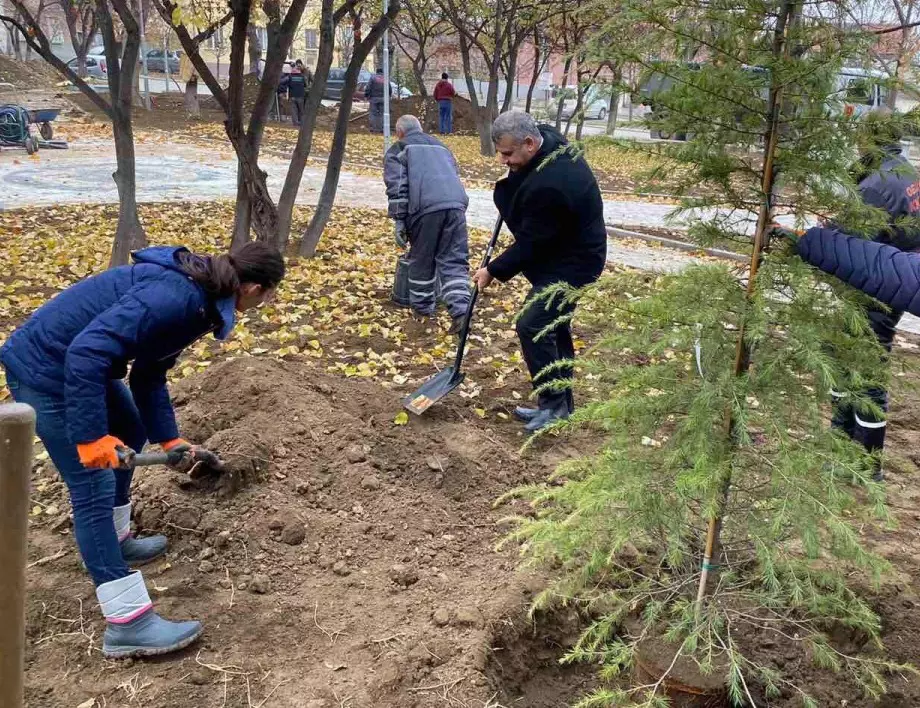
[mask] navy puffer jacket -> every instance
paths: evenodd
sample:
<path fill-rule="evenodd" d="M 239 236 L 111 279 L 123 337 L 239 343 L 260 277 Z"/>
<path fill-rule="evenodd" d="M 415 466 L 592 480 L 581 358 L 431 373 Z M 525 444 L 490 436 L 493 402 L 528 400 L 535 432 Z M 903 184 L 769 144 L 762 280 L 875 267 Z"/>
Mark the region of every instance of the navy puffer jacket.
<path fill-rule="evenodd" d="M 906 311 L 920 317 L 920 254 L 902 251 L 892 246 L 855 236 L 848 235 L 835 228 L 814 227 L 808 230 L 798 241 L 798 253 L 806 262 L 834 276 L 898 311 Z"/>
<path fill-rule="evenodd" d="M 215 300 L 177 266 L 176 253 L 185 249 L 170 247 L 145 248 L 133 254 L 134 264 L 106 270 L 66 289 L 36 311 L 0 349 L 0 361 L 10 374 L 31 388 L 65 399 L 68 437 L 75 444 L 97 440 L 110 432 L 106 408 L 106 391 L 109 381 L 125 378 L 131 363 L 129 384 L 151 443 L 177 439 L 178 431 L 166 384 L 166 374 L 186 347 L 210 331 L 223 340 L 233 328 L 235 297 Z"/>

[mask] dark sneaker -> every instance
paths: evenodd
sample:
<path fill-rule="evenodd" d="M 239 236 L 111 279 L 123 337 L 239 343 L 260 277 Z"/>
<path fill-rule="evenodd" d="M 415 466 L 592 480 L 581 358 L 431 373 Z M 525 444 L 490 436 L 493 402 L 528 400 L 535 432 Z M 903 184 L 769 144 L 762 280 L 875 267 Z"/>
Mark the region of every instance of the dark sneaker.
<path fill-rule="evenodd" d="M 463 328 L 464 323 L 465 319 L 465 315 L 459 315 L 453 317 L 448 332 L 449 335 L 459 335 Z"/>

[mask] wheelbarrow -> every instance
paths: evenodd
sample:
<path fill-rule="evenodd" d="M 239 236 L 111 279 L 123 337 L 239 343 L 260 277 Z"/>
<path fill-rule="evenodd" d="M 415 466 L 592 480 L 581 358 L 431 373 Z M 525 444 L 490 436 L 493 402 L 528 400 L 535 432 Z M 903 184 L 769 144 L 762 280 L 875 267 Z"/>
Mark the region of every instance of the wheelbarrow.
<path fill-rule="evenodd" d="M 15 148 L 24 148 L 29 155 L 36 153 L 39 148 L 66 149 L 68 146 L 65 140 L 53 140 L 53 130 L 50 124 L 59 114 L 61 109 L 42 109 L 31 111 L 21 106 L 10 104 L 0 106 L 0 147 Z M 40 138 L 32 135 L 30 125 L 39 125 Z"/>
<path fill-rule="evenodd" d="M 32 137 L 29 127 L 30 122 L 28 111 L 21 106 L 11 105 L 1 105 L 0 110 L 0 147 L 13 147 L 24 148 L 29 156 L 38 151 L 38 141 Z"/>
<path fill-rule="evenodd" d="M 39 133 L 44 140 L 49 141 L 53 140 L 53 127 L 51 124 L 59 115 L 62 109 L 49 108 L 32 110 L 28 111 L 29 123 L 35 125 L 39 125 Z"/>

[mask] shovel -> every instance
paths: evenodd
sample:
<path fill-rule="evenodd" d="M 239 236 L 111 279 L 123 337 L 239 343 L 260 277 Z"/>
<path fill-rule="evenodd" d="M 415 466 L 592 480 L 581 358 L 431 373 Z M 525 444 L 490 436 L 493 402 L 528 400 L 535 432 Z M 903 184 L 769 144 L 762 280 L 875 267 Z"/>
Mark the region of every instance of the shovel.
<path fill-rule="evenodd" d="M 462 362 L 474 308 L 478 297 L 478 285 L 474 285 L 460 333 L 458 346 L 453 365 L 446 368 L 428 380 L 416 391 L 403 400 L 403 406 L 410 412 L 420 415 L 455 389 L 463 382 L 465 376 L 461 369 Z M 480 268 L 485 268 L 489 263 L 500 233 L 503 221 L 499 215 Z"/>
<path fill-rule="evenodd" d="M 224 464 L 216 454 L 202 448 L 178 450 L 158 453 L 138 453 L 127 447 L 117 449 L 118 457 L 122 468 L 129 469 L 148 466 L 161 465 L 176 468 L 186 462 L 195 462 L 187 474 L 193 479 L 202 476 L 205 471 L 199 468 L 209 469 L 218 472 L 223 470 Z"/>

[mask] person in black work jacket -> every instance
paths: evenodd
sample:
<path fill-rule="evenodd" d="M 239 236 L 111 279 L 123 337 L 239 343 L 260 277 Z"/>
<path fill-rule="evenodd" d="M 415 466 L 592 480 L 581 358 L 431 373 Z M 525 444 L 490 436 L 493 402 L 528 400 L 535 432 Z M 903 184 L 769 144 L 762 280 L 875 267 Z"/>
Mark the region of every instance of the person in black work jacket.
<path fill-rule="evenodd" d="M 903 251 L 920 251 L 920 220 L 914 222 L 920 215 L 920 174 L 902 153 L 901 141 L 902 131 L 894 121 L 879 116 L 866 118 L 865 133 L 867 137 L 856 170 L 859 191 L 864 203 L 887 213 L 887 225 L 874 235 L 871 240 L 893 246 Z M 868 413 L 857 413 L 844 395 L 833 392 L 834 401 L 832 425 L 844 431 L 850 438 L 864 446 L 870 453 L 883 450 L 886 434 L 886 418 Z M 866 312 L 872 329 L 881 345 L 890 353 L 898 323 L 904 313 L 900 310 L 874 305 L 868 307 Z M 871 388 L 864 392 L 883 411 L 888 411 L 888 392 L 882 388 Z M 875 475 L 876 480 L 883 479 L 880 462 Z"/>
<path fill-rule="evenodd" d="M 308 88 L 308 77 L 304 70 L 302 63 L 298 60 L 287 78 L 286 88 L 290 102 L 292 121 L 295 126 L 299 126 L 302 122 L 306 95 Z"/>
<path fill-rule="evenodd" d="M 583 160 L 566 151 L 556 152 L 568 144 L 562 135 L 549 126 L 538 126 L 529 113 L 510 111 L 499 116 L 492 126 L 492 139 L 502 162 L 509 168 L 509 175 L 495 185 L 494 202 L 514 238 L 514 243 L 486 267 L 475 272 L 474 279 L 480 289 L 487 287 L 494 278 L 504 282 L 521 273 L 533 285 L 528 297 L 529 302 L 548 287 L 562 282 L 578 288 L 594 281 L 600 276 L 605 263 L 607 238 L 601 193 L 592 171 Z M 541 300 L 527 304 L 517 323 L 523 354 L 535 389 L 551 382 L 559 382 L 556 387 L 544 389 L 539 395 L 539 408 L 516 408 L 515 415 L 527 423 L 526 428 L 531 433 L 569 415 L 574 407 L 571 389 L 572 366 L 540 373 L 555 362 L 574 359 L 575 351 L 568 321 L 542 336 L 536 336 L 559 317 L 572 315 L 575 304 L 560 304 L 557 297 L 553 302 Z"/>

